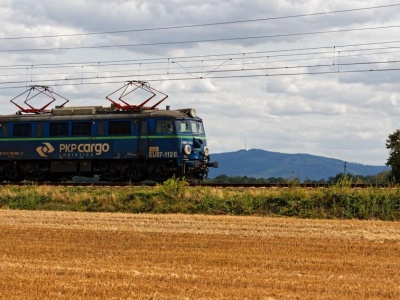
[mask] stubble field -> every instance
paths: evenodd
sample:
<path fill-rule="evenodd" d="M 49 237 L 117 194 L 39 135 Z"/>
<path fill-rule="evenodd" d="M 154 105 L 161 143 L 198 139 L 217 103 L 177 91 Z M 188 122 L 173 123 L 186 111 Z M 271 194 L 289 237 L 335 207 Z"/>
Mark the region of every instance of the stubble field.
<path fill-rule="evenodd" d="M 222 216 L 137 214 L 29 211 L 0 210 L 0 294 L 2 299 L 400 299 L 400 222 L 341 220 L 309 220 L 282 218 Z"/>

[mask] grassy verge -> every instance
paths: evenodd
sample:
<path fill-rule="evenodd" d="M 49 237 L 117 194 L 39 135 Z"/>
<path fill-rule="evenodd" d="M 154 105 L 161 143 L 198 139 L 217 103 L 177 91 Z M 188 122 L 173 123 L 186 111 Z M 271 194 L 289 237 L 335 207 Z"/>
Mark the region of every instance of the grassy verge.
<path fill-rule="evenodd" d="M 42 210 L 62 210 L 100 212 L 157 213 L 172 213 L 234 215 L 262 215 L 285 216 L 304 218 L 337 219 L 363 219 L 400 220 L 400 186 L 389 188 L 371 188 L 356 189 L 342 183 L 328 188 L 309 189 L 294 186 L 289 188 L 269 189 L 225 189 L 209 187 L 189 187 L 185 181 L 171 179 L 155 187 L 77 187 L 27 186 L 1 186 L 0 201 L 0 208 L 7 209 Z"/>

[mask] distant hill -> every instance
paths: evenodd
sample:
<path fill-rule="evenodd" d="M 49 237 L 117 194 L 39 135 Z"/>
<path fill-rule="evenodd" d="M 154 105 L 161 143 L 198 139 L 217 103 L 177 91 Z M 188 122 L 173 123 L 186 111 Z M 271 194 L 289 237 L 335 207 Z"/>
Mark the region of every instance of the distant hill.
<path fill-rule="evenodd" d="M 344 166 L 345 162 L 341 160 L 306 154 L 287 154 L 256 149 L 249 150 L 241 150 L 234 152 L 211 154 L 211 160 L 219 162 L 219 169 L 210 168 L 209 179 L 224 174 L 228 176 L 245 176 L 259 178 L 272 178 L 270 177 L 294 178 L 298 177 L 302 180 L 308 179 L 315 180 L 333 178 L 336 174 L 344 172 Z M 378 174 L 383 171 L 388 171 L 391 169 L 385 166 L 374 166 L 364 165 L 357 163 L 352 163 L 346 162 L 346 173 L 365 176 Z"/>

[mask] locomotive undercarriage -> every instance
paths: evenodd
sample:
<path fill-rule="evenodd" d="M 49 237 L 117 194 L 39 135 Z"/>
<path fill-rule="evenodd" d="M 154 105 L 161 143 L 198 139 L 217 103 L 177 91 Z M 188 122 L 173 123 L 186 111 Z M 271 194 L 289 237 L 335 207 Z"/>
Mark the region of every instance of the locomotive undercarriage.
<path fill-rule="evenodd" d="M 173 176 L 182 176 L 189 180 L 203 179 L 207 176 L 208 168 L 199 163 L 189 166 L 185 164 L 179 167 L 175 160 L 143 160 L 139 161 L 133 160 L 99 160 L 95 161 L 87 160 L 66 160 L 44 161 L 39 163 L 36 161 L 21 161 L 18 160 L 0 164 L 0 181 L 20 182 L 24 180 L 42 182 L 59 182 L 71 180 L 76 176 L 91 178 L 97 176 L 100 181 L 113 182 L 139 181 L 150 180 L 161 182 Z"/>

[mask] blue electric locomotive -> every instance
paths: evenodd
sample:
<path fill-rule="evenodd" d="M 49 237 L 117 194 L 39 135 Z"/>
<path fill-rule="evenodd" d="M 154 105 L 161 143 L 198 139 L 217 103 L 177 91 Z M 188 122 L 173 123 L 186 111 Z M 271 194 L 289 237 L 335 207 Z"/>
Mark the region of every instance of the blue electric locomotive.
<path fill-rule="evenodd" d="M 159 109 L 155 107 L 167 97 L 150 107 L 145 106 L 155 93 L 146 83 L 132 81 L 125 83 L 123 93 L 116 101 L 107 96 L 112 103 L 110 107 L 95 106 L 75 107 L 65 107 L 64 104 L 51 110 L 46 110 L 48 105 L 36 110 L 31 103 L 33 90 L 50 97 L 50 102 L 54 102 L 54 93 L 48 87 L 32 86 L 24 103 L 29 107 L 23 108 L 14 102 L 15 98 L 11 101 L 23 111 L 15 115 L 0 116 L 0 180 L 15 181 L 23 180 L 50 181 L 67 180 L 74 176 L 92 177 L 96 175 L 107 181 L 139 181 L 147 179 L 161 181 L 173 176 L 183 176 L 189 180 L 206 178 L 209 167 L 218 167 L 217 162 L 211 162 L 202 120 L 195 113 L 194 109 Z M 138 105 L 128 105 L 124 97 L 139 88 L 151 93 L 151 97 Z M 134 89 L 128 92 L 127 87 Z"/>

